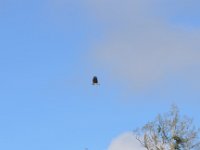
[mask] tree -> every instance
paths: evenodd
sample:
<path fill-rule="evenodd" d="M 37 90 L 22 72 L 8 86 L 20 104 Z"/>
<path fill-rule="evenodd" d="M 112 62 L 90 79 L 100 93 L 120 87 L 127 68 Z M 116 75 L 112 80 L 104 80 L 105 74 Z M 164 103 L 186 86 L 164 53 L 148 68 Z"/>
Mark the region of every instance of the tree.
<path fill-rule="evenodd" d="M 142 146 L 148 150 L 200 150 L 200 148 L 199 133 L 200 129 L 197 129 L 193 124 L 192 119 L 189 118 L 185 116 L 183 117 L 180 116 L 178 108 L 176 106 L 172 106 L 170 112 L 163 115 L 158 115 L 155 120 L 146 124 L 141 128 L 138 129 L 134 131 L 136 135 L 137 140 L 142 144 Z"/>

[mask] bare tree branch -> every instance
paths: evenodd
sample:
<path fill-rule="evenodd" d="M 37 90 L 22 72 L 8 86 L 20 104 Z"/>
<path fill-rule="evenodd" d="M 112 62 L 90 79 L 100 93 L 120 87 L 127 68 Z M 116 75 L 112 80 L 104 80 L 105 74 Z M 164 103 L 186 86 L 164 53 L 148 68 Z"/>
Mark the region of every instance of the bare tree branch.
<path fill-rule="evenodd" d="M 153 121 L 146 124 L 141 128 L 137 129 L 135 132 L 137 136 L 136 138 L 141 144 L 145 148 L 148 150 L 198 150 L 200 149 L 200 145 L 199 134 L 200 129 L 196 129 L 192 123 L 192 119 L 191 119 L 187 117 L 181 117 L 178 110 L 177 106 L 173 105 L 169 113 L 162 115 L 158 115 L 156 119 Z"/>

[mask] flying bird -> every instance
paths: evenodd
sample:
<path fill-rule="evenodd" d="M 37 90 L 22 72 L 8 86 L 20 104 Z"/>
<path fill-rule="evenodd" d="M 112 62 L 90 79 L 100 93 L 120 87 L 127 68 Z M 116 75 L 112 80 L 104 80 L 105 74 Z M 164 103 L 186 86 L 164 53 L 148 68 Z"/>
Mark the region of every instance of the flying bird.
<path fill-rule="evenodd" d="M 99 85 L 98 80 L 96 76 L 94 76 L 92 80 L 92 84 L 95 85 Z"/>

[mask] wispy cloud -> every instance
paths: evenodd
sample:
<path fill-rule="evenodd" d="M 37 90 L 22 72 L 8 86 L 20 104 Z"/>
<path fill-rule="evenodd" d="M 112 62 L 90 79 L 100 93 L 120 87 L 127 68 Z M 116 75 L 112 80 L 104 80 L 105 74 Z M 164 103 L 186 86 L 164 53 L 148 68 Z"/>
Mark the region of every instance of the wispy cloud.
<path fill-rule="evenodd" d="M 97 41 L 91 40 L 91 45 L 93 45 L 91 52 L 90 59 L 94 67 L 98 64 L 107 70 L 118 79 L 126 82 L 131 86 L 137 88 L 147 87 L 152 84 L 168 76 L 178 72 L 184 71 L 188 72 L 191 67 L 195 68 L 200 68 L 200 50 L 199 52 L 200 30 L 194 18 L 200 18 L 200 12 L 198 8 L 200 4 L 199 0 L 175 0 L 162 1 L 158 0 L 107 0 L 87 0 L 83 1 L 61 0 L 51 0 L 51 5 L 55 10 L 56 14 L 55 18 L 61 17 L 60 21 L 65 19 L 68 25 L 75 19 L 69 19 L 72 13 L 73 14 L 83 15 L 81 17 L 89 19 L 94 18 L 106 26 L 104 37 L 101 41 Z M 185 25 L 191 24 L 192 28 L 185 30 Z M 64 27 L 62 28 L 66 28 L 66 24 L 62 23 Z"/>
<path fill-rule="evenodd" d="M 141 145 L 136 139 L 132 132 L 128 132 L 124 133 L 120 135 L 114 139 L 112 141 L 109 147 L 108 146 L 108 150 L 145 150 Z"/>
<path fill-rule="evenodd" d="M 87 0 L 92 7 L 92 10 L 95 12 L 97 17 L 106 23 L 109 29 L 105 39 L 94 47 L 92 51 L 92 56 L 96 62 L 100 64 L 109 70 L 120 79 L 126 80 L 127 82 L 135 87 L 143 87 L 161 79 L 170 74 L 184 70 L 194 66 L 200 66 L 200 53 L 199 49 L 200 33 L 198 28 L 189 31 L 175 25 L 171 22 L 167 21 L 166 16 L 166 10 L 168 10 L 169 14 L 173 15 L 172 1 L 167 2 L 160 2 L 156 0 L 149 1 L 143 0 L 124 0 L 126 1 L 112 0 L 93 1 Z M 180 4 L 180 11 L 183 6 L 187 6 L 187 1 L 182 1 L 178 0 L 174 5 Z M 197 1 L 193 1 L 192 4 L 188 5 L 190 11 L 194 7 Z"/>

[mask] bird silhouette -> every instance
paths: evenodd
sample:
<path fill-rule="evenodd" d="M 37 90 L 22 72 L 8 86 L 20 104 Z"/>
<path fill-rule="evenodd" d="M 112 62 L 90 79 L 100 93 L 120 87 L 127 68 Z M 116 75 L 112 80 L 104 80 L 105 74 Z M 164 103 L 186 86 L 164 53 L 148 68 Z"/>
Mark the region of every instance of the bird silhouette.
<path fill-rule="evenodd" d="M 92 84 L 95 85 L 99 85 L 98 80 L 98 79 L 95 75 L 92 80 Z"/>

